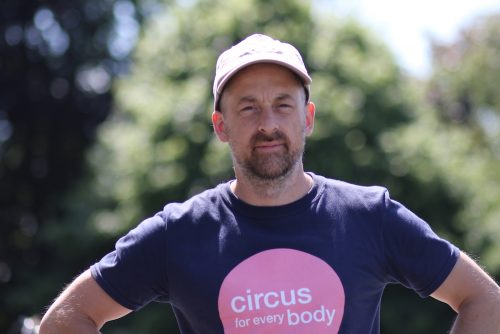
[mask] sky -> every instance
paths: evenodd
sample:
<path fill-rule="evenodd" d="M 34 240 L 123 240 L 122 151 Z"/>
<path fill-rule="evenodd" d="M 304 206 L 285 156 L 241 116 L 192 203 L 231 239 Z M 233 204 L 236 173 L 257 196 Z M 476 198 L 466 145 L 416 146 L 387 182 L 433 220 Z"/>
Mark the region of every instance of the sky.
<path fill-rule="evenodd" d="M 461 29 L 466 27 L 476 18 L 486 14 L 500 13 L 500 0 L 316 0 L 316 4 L 324 10 L 332 11 L 335 15 L 355 17 L 379 34 L 396 56 L 398 63 L 409 73 L 415 76 L 423 78 L 430 73 L 430 39 L 446 42 L 454 41 Z"/>

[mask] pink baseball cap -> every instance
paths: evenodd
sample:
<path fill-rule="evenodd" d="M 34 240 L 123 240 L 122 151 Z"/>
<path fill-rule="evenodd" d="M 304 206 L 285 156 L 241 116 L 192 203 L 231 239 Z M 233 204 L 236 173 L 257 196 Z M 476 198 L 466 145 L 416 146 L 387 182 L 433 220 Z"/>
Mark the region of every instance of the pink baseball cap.
<path fill-rule="evenodd" d="M 298 50 L 290 44 L 281 42 L 265 35 L 259 34 L 253 34 L 224 52 L 219 56 L 216 67 L 216 72 L 213 86 L 214 102 L 214 107 L 217 111 L 220 97 L 225 85 L 237 72 L 247 66 L 258 63 L 274 63 L 285 67 L 296 73 L 302 80 L 307 93 L 308 98 L 310 94 L 310 85 L 312 80 L 308 73 L 301 56 Z"/>

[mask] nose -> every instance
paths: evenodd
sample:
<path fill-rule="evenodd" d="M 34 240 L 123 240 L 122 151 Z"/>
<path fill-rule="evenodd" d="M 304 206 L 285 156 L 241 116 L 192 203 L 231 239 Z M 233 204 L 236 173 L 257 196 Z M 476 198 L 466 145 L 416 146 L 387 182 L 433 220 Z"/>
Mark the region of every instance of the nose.
<path fill-rule="evenodd" d="M 274 112 L 273 111 L 272 107 L 268 106 L 270 107 L 265 107 L 261 109 L 261 111 L 259 119 L 259 126 L 258 128 L 259 132 L 269 134 L 273 133 L 277 131 L 279 127 L 278 120 Z"/>

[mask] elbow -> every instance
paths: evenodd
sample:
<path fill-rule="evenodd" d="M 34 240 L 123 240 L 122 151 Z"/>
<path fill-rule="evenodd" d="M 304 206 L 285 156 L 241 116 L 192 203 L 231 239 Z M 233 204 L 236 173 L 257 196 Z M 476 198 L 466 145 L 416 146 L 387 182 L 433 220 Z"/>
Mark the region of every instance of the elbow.
<path fill-rule="evenodd" d="M 470 318 L 496 329 L 498 331 L 491 331 L 491 333 L 500 334 L 500 287 L 497 286 L 496 289 L 491 290 L 486 294 L 472 300 L 466 300 L 461 303 L 458 308 L 458 316 L 466 314 Z"/>
<path fill-rule="evenodd" d="M 58 311 L 51 308 L 46 312 L 41 321 L 39 329 L 39 334 L 54 334 L 63 333 L 67 332 L 68 315 L 63 315 Z"/>
<path fill-rule="evenodd" d="M 500 334 L 500 288 L 497 284 L 496 289 L 495 289 L 484 299 L 488 300 L 485 303 L 490 306 L 488 307 L 491 311 L 491 318 L 496 325 L 499 330 L 498 334 Z"/>
<path fill-rule="evenodd" d="M 82 333 L 99 333 L 99 328 L 93 320 L 86 316 L 78 315 L 72 312 L 64 312 L 64 310 L 54 310 L 50 309 L 44 316 L 41 321 L 39 329 L 39 334 L 56 334 L 75 333 L 73 334 Z"/>
<path fill-rule="evenodd" d="M 58 333 L 57 324 L 57 322 L 52 319 L 52 317 L 46 314 L 42 319 L 39 328 L 39 334 L 49 334 L 53 333 L 54 334 Z"/>
<path fill-rule="evenodd" d="M 496 293 L 494 296 L 493 307 L 495 316 L 494 318 L 496 322 L 495 322 L 498 329 L 498 333 L 500 334 L 500 287 L 498 286 L 497 285 Z"/>

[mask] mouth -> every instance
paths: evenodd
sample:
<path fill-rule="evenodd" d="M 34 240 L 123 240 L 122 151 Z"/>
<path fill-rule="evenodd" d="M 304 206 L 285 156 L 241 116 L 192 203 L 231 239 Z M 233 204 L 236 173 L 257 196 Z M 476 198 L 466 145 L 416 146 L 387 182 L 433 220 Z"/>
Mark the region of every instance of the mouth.
<path fill-rule="evenodd" d="M 288 149 L 287 141 L 286 136 L 282 133 L 278 131 L 278 132 L 269 135 L 261 133 L 257 133 L 253 139 L 253 151 L 259 153 L 272 153 Z"/>
<path fill-rule="evenodd" d="M 285 144 L 284 143 L 276 142 L 267 142 L 263 143 L 259 143 L 254 146 L 254 151 L 261 152 L 272 152 L 276 151 L 281 150 L 285 147 Z"/>

